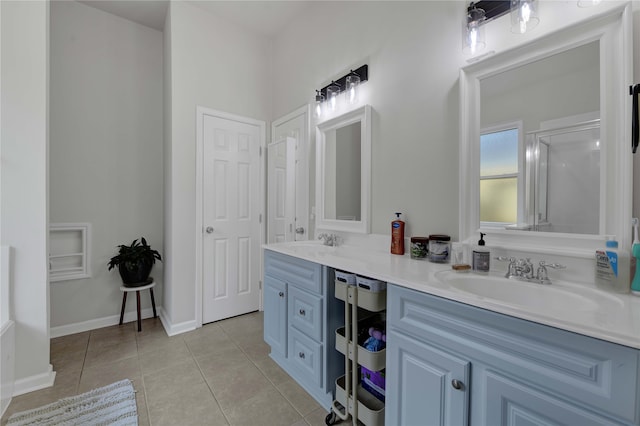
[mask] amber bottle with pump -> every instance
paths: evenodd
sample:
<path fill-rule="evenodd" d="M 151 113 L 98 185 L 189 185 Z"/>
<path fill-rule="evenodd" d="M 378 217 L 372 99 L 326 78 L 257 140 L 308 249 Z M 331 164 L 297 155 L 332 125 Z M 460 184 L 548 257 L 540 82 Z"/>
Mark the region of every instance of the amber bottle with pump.
<path fill-rule="evenodd" d="M 397 217 L 391 224 L 391 254 L 404 255 L 404 232 L 405 222 L 400 219 L 401 213 L 397 212 L 395 213 Z"/>

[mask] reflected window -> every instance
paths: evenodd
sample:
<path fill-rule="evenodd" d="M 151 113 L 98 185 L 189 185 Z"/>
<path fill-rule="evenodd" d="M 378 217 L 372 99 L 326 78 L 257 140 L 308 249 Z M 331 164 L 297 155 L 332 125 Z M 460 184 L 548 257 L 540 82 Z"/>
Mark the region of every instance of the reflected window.
<path fill-rule="evenodd" d="M 518 220 L 518 184 L 520 179 L 519 156 L 519 149 L 520 131 L 518 126 L 507 126 L 500 128 L 494 128 L 481 132 L 480 143 L 480 221 L 483 226 L 503 226 L 507 224 L 516 224 Z"/>

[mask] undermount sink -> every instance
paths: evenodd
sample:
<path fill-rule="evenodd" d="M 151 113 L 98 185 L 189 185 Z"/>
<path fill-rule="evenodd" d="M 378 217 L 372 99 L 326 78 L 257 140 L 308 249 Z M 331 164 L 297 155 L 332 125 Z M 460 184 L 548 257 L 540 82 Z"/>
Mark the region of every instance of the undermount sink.
<path fill-rule="evenodd" d="M 471 294 L 499 303 L 505 303 L 537 310 L 553 310 L 592 311 L 606 304 L 611 304 L 612 309 L 621 304 L 617 298 L 602 291 L 581 286 L 567 286 L 564 282 L 562 285 L 556 284 L 546 285 L 516 280 L 508 279 L 500 274 L 493 274 L 484 275 L 469 273 L 460 273 L 453 271 L 440 271 L 434 275 L 441 283 L 455 291 Z"/>

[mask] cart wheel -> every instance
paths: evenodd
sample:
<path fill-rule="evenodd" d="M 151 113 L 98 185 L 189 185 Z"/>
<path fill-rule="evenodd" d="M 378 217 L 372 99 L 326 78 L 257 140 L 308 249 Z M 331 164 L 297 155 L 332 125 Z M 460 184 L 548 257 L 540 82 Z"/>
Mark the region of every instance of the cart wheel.
<path fill-rule="evenodd" d="M 325 421 L 326 425 L 329 426 L 333 425 L 336 421 L 337 420 L 337 416 L 335 412 L 332 411 L 326 416 Z"/>

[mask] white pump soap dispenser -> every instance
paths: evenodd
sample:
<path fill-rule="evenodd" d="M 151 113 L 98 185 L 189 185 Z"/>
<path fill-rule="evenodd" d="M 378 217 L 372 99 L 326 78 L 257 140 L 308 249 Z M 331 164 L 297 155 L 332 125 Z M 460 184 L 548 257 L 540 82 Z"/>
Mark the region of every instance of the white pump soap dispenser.
<path fill-rule="evenodd" d="M 472 256 L 472 267 L 473 271 L 477 272 L 488 273 L 490 269 L 490 250 L 485 247 L 485 243 L 484 239 L 485 233 L 480 233 L 480 239 L 478 242 L 478 246 L 473 249 Z"/>

